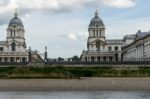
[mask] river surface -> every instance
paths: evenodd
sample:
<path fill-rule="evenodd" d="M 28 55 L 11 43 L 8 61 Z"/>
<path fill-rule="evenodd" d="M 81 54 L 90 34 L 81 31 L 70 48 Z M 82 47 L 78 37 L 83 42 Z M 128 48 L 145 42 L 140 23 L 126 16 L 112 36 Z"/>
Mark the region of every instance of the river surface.
<path fill-rule="evenodd" d="M 150 92 L 146 91 L 128 91 L 130 92 L 126 91 L 104 91 L 92 92 L 82 91 L 79 91 L 75 92 L 0 92 L 0 99 L 150 99 Z"/>

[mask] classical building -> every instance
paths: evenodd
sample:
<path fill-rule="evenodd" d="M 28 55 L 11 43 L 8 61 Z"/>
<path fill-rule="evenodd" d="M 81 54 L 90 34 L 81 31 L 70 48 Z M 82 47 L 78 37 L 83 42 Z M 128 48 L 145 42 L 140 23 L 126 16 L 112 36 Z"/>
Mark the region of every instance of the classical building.
<path fill-rule="evenodd" d="M 28 53 L 26 49 L 25 34 L 25 32 L 23 24 L 20 18 L 18 18 L 18 15 L 16 11 L 14 16 L 15 17 L 11 19 L 8 26 L 7 30 L 7 34 L 6 41 L 0 41 L 0 62 L 28 62 Z"/>
<path fill-rule="evenodd" d="M 122 48 L 123 60 L 124 61 L 150 61 L 150 32 L 141 32 L 141 30 L 139 30 L 136 34 L 132 35 L 130 35 L 131 39 L 130 37 L 131 43 L 127 45 L 126 45 Z"/>
<path fill-rule="evenodd" d="M 89 35 L 87 42 L 87 51 L 83 50 L 83 51 L 81 55 L 81 60 L 87 62 L 92 62 L 109 61 L 121 61 L 122 59 L 121 49 L 124 44 L 123 39 L 109 39 L 111 40 L 106 39 L 105 34 L 105 26 L 102 20 L 99 16 L 99 14 L 97 10 L 96 10 L 94 18 L 91 21 L 88 29 Z"/>

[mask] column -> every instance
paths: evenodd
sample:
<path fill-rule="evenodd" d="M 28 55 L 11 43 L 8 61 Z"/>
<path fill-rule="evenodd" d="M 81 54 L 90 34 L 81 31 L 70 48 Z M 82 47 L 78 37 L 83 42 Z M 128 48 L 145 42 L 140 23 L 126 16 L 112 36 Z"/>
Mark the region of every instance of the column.
<path fill-rule="evenodd" d="M 102 57 L 100 55 L 100 61 L 102 61 Z"/>
<path fill-rule="evenodd" d="M 90 62 L 91 61 L 91 57 L 88 57 L 88 61 Z"/>
<path fill-rule="evenodd" d="M 97 57 L 95 55 L 94 59 L 95 57 L 94 61 L 97 62 Z"/>

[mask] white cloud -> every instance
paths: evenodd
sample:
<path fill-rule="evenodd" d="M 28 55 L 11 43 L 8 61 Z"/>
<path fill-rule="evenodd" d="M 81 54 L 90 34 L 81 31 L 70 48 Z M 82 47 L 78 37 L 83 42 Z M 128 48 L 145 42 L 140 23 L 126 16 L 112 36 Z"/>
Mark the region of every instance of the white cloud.
<path fill-rule="evenodd" d="M 80 7 L 81 7 L 87 4 L 97 1 L 98 0 L 20 0 L 22 1 L 18 0 L 0 0 L 0 13 L 6 12 L 7 11 L 14 10 L 16 8 L 28 9 L 37 10 L 47 9 L 56 10 L 60 10 L 66 8 L 72 8 L 77 7 L 75 8 Z"/>
<path fill-rule="evenodd" d="M 73 40 L 77 40 L 77 36 L 73 33 L 70 33 L 68 36 L 69 39 Z"/>
<path fill-rule="evenodd" d="M 125 8 L 134 7 L 136 4 L 136 0 L 103 0 L 102 3 L 108 6 L 120 8 Z"/>
<path fill-rule="evenodd" d="M 17 8 L 18 8 L 20 16 L 26 17 L 28 17 L 24 15 L 27 15 L 25 14 L 33 13 L 33 11 L 46 11 L 48 13 L 53 13 L 51 14 L 55 13 L 54 14 L 67 12 L 67 13 L 73 10 L 87 6 L 95 4 L 95 5 L 97 4 L 97 0 L 0 0 L 0 26 L 4 24 L 6 24 L 6 20 L 8 20 L 8 14 L 12 14 L 15 10 Z M 28 16 L 29 17 L 29 14 Z"/>

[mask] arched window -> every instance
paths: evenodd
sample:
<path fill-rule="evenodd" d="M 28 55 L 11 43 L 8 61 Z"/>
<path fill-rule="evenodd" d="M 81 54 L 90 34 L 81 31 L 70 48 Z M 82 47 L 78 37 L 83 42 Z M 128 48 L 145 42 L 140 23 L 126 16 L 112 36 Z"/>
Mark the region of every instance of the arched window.
<path fill-rule="evenodd" d="M 16 51 L 16 44 L 13 42 L 11 45 L 11 49 L 12 51 Z"/>

